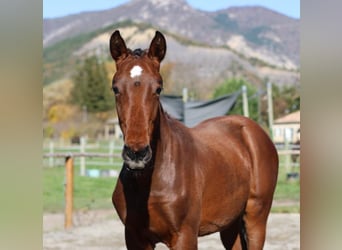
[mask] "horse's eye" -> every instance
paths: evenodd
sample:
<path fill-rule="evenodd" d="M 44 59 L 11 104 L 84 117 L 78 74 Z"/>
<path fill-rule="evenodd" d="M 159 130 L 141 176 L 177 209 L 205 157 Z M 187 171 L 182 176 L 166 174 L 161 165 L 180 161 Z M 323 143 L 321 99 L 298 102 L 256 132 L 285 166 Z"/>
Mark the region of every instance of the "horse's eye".
<path fill-rule="evenodd" d="M 119 89 L 115 86 L 111 89 L 113 89 L 113 91 L 116 95 L 119 94 Z"/>
<path fill-rule="evenodd" d="M 161 86 L 160 88 L 159 86 L 156 90 L 156 94 L 159 95 L 160 95 L 160 94 L 162 90 Z"/>

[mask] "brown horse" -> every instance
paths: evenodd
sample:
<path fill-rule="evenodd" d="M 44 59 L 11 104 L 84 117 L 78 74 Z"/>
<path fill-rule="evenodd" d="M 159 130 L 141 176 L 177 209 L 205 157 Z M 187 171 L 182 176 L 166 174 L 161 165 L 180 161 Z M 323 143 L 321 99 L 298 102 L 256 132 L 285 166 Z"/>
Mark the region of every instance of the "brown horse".
<path fill-rule="evenodd" d="M 162 242 L 173 250 L 197 249 L 197 237 L 220 231 L 222 243 L 226 249 L 262 249 L 264 245 L 267 219 L 271 206 L 278 173 L 278 157 L 274 145 L 265 132 L 253 121 L 241 116 L 227 116 L 210 119 L 190 129 L 164 112 L 159 99 L 163 86 L 162 78 L 159 72 L 160 64 L 166 54 L 166 42 L 164 36 L 157 31 L 147 51 L 139 49 L 132 51 L 128 49 L 119 32 L 115 30 L 110 39 L 110 52 L 116 63 L 117 71 L 113 78 L 113 89 L 116 99 L 116 108 L 124 138 L 124 146 L 122 154 L 124 163 L 112 197 L 113 204 L 125 227 L 125 240 L 128 249 L 154 249 L 157 242 Z"/>

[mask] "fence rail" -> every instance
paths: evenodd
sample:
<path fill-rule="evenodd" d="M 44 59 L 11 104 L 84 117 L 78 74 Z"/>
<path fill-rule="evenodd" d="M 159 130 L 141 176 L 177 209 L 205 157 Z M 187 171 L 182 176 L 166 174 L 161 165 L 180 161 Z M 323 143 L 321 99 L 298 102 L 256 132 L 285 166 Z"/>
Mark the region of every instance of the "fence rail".
<path fill-rule="evenodd" d="M 50 157 L 57 158 L 76 157 L 87 157 L 91 158 L 95 157 L 102 158 L 120 158 L 121 156 L 121 154 L 117 154 L 101 153 L 72 153 L 68 152 L 70 153 L 47 153 L 43 154 L 43 158 L 52 158 Z"/>
<path fill-rule="evenodd" d="M 43 165 L 49 167 L 60 166 L 64 164 L 61 160 L 62 158 L 71 157 L 76 158 L 74 164 L 80 166 L 80 175 L 84 177 L 87 173 L 86 168 L 88 166 L 119 167 L 122 163 L 121 156 L 121 151 L 123 142 L 119 140 L 103 141 L 97 141 L 94 143 L 89 143 L 85 137 L 81 137 L 78 145 L 65 143 L 64 141 L 45 141 L 43 145 Z M 109 160 L 95 160 L 94 162 L 93 158 L 106 158 Z"/>
<path fill-rule="evenodd" d="M 72 153 L 68 152 L 70 153 L 47 153 L 43 154 L 43 158 L 55 158 L 78 157 L 100 158 L 121 158 L 121 154 L 117 154 L 101 153 L 90 153 L 92 152 L 86 153 Z M 278 150 L 278 155 L 300 155 L 300 150 Z"/>
<path fill-rule="evenodd" d="M 277 153 L 278 151 L 278 155 L 300 155 L 300 150 L 278 150 Z"/>

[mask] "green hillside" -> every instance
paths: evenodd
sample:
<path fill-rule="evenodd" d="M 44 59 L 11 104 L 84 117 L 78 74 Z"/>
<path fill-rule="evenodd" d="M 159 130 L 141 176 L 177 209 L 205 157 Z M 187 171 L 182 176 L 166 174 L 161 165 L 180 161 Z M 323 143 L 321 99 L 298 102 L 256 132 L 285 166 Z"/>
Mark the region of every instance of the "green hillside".
<path fill-rule="evenodd" d="M 112 31 L 124 27 L 135 25 L 142 29 L 150 27 L 150 25 L 144 24 L 136 24 L 131 21 L 127 21 L 123 22 L 120 22 L 92 32 L 75 36 L 64 40 L 46 48 L 44 48 L 43 53 L 43 84 L 46 85 L 51 83 L 54 81 L 69 75 L 73 71 L 73 67 L 81 59 L 72 55 L 74 52 L 95 37 L 102 33 Z"/>

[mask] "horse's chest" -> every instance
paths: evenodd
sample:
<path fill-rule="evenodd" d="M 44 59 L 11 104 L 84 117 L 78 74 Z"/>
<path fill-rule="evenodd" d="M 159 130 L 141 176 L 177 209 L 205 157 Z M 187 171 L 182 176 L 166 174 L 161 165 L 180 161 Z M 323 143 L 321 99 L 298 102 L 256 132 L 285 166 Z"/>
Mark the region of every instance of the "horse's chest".
<path fill-rule="evenodd" d="M 123 219 L 126 226 L 137 229 L 138 231 L 147 232 L 148 234 L 158 238 L 164 238 L 171 234 L 169 232 L 176 230 L 181 223 L 184 216 L 184 203 L 181 198 L 175 195 L 173 196 L 169 193 L 162 196 L 152 196 L 141 195 L 138 190 L 135 194 L 132 193 L 120 200 L 126 200 L 125 206 L 118 210 L 119 215 Z"/>
<path fill-rule="evenodd" d="M 149 228 L 152 232 L 157 234 L 163 237 L 170 234 L 172 231 L 176 231 L 182 223 L 185 216 L 186 216 L 186 212 L 185 203 L 178 199 L 172 199 L 174 198 L 166 199 L 160 199 L 153 197 L 149 200 L 148 206 L 149 216 Z"/>

